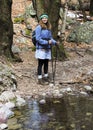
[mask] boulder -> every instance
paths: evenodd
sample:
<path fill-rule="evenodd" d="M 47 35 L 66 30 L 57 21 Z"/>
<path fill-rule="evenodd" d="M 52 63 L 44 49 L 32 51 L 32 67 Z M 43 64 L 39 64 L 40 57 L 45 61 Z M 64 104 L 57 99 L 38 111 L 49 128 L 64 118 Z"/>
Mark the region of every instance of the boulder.
<path fill-rule="evenodd" d="M 88 21 L 75 27 L 67 37 L 66 41 L 69 42 L 82 43 L 91 44 L 93 41 L 93 21 L 89 22 L 91 21 Z"/>

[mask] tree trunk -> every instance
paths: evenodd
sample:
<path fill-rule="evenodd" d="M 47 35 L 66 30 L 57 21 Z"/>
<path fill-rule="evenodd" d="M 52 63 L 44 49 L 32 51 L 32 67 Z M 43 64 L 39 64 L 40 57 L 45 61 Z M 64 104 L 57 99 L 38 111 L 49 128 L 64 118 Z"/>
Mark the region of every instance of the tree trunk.
<path fill-rule="evenodd" d="M 65 35 L 66 23 L 67 20 L 66 19 L 68 10 L 68 6 L 66 1 L 65 3 L 65 4 L 64 8 L 65 6 L 64 11 L 64 12 L 63 16 L 64 15 L 63 23 L 61 31 L 61 37 L 60 35 L 61 41 L 64 41 L 65 39 Z"/>
<path fill-rule="evenodd" d="M 61 2 L 61 0 L 42 0 L 44 1 L 40 0 L 36 0 L 36 5 L 37 17 L 39 20 L 39 16 L 43 13 L 47 13 L 49 15 L 49 19 L 51 23 L 52 27 L 53 36 L 56 38 L 57 38 L 58 27 L 59 13 Z"/>
<path fill-rule="evenodd" d="M 0 0 L 0 55 L 4 55 L 10 58 L 11 57 L 13 57 L 13 52 L 12 54 L 11 48 L 13 41 L 13 24 L 11 18 L 11 10 L 12 0 Z"/>
<path fill-rule="evenodd" d="M 85 10 L 83 7 L 83 5 L 82 0 L 78 0 L 80 7 L 81 10 L 84 18 L 84 22 L 88 21 L 87 20 Z"/>
<path fill-rule="evenodd" d="M 90 0 L 90 15 L 93 16 L 93 0 Z"/>

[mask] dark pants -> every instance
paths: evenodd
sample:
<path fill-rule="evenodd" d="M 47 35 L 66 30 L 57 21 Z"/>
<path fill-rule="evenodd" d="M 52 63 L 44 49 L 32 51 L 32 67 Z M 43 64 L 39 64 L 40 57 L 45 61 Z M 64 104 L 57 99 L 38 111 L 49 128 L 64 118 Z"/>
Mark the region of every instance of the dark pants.
<path fill-rule="evenodd" d="M 42 75 L 42 68 L 43 66 L 44 74 L 46 74 L 48 73 L 48 61 L 50 60 L 46 59 L 38 59 L 38 75 Z"/>

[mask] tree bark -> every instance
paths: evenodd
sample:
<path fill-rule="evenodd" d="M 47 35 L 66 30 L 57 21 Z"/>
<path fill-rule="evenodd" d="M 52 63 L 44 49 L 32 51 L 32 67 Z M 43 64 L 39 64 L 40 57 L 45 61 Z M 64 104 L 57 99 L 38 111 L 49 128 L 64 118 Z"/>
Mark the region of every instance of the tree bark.
<path fill-rule="evenodd" d="M 84 18 L 84 22 L 88 21 L 87 20 L 85 10 L 83 7 L 83 5 L 82 0 L 78 0 L 80 7 L 81 10 Z"/>
<path fill-rule="evenodd" d="M 67 1 L 68 2 L 67 0 L 64 7 L 64 9 L 65 7 L 64 12 L 63 16 L 64 15 L 63 23 L 61 31 L 61 35 L 60 38 L 61 36 L 61 41 L 64 41 L 65 39 L 65 34 L 66 24 L 66 20 L 68 9 Z"/>
<path fill-rule="evenodd" d="M 11 18 L 11 10 L 12 0 L 0 0 L 0 55 L 4 55 L 10 58 L 11 57 L 13 57 L 13 54 L 11 48 L 13 41 L 13 24 Z"/>
<path fill-rule="evenodd" d="M 93 16 L 93 0 L 90 0 L 90 15 Z"/>

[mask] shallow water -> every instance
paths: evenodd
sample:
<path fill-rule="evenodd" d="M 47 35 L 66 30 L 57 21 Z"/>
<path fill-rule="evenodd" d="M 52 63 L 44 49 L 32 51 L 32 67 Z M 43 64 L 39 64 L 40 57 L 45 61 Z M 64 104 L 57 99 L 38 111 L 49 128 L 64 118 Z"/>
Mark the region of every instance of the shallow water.
<path fill-rule="evenodd" d="M 27 105 L 25 107 L 19 108 L 14 111 L 16 116 L 10 119 L 9 119 L 8 123 L 9 127 L 8 130 L 93 130 L 93 97 L 85 97 L 71 96 L 67 96 L 61 99 L 47 99 L 45 104 L 40 105 L 37 101 L 33 99 L 33 100 L 31 99 L 27 101 Z"/>

